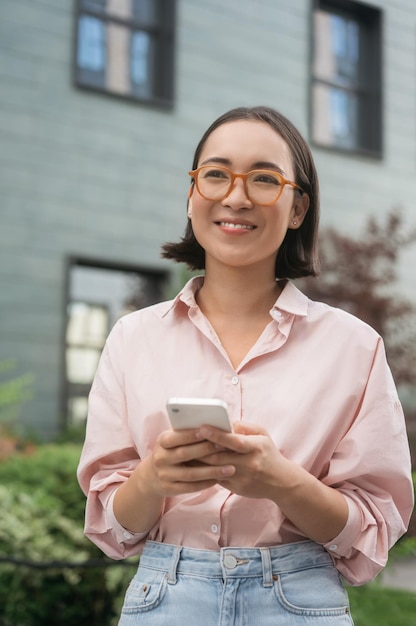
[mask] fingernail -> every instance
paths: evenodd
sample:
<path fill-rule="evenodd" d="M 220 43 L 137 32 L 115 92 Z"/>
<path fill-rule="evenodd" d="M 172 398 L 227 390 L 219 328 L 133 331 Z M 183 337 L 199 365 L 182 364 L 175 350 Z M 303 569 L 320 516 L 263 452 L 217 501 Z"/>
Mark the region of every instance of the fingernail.
<path fill-rule="evenodd" d="M 233 474 L 235 469 L 234 466 L 223 466 L 221 469 L 221 473 L 228 476 Z"/>
<path fill-rule="evenodd" d="M 213 431 L 208 427 L 202 427 L 199 432 L 201 433 L 201 437 L 203 437 L 207 438 L 211 436 Z"/>

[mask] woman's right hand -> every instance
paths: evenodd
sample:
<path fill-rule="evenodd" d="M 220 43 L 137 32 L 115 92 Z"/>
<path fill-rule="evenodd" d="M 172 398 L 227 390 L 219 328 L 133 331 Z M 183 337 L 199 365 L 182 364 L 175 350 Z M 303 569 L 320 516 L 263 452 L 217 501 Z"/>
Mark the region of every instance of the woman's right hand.
<path fill-rule="evenodd" d="M 118 487 L 113 502 L 114 513 L 119 523 L 125 528 L 134 533 L 148 532 L 156 523 L 162 512 L 165 498 L 206 489 L 232 476 L 236 472 L 233 465 L 218 465 L 204 464 L 203 459 L 219 451 L 217 444 L 208 441 L 196 439 L 198 430 L 163 431 L 159 436 L 150 455 L 142 459 L 129 478 Z"/>
<path fill-rule="evenodd" d="M 178 495 L 203 490 L 235 474 L 235 467 L 231 465 L 209 465 L 204 463 L 203 459 L 218 451 L 218 446 L 206 440 L 198 440 L 196 436 L 198 430 L 190 429 L 188 430 L 170 430 L 162 432 L 158 438 L 151 454 L 143 460 L 137 470 L 139 482 L 144 480 L 153 494 L 165 497 Z"/>

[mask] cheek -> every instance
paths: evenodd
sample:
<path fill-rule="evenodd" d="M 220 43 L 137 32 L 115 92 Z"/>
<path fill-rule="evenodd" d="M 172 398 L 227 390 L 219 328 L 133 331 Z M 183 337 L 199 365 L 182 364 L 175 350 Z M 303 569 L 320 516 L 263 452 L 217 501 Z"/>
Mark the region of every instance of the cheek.
<path fill-rule="evenodd" d="M 197 220 L 204 217 L 209 211 L 212 206 L 212 202 L 204 199 L 195 191 L 189 201 L 189 206 L 192 211 L 193 220 Z"/>
<path fill-rule="evenodd" d="M 190 199 L 192 200 L 194 206 L 203 208 L 207 205 L 212 205 L 212 201 L 207 200 L 200 195 L 198 191 L 195 188 Z"/>

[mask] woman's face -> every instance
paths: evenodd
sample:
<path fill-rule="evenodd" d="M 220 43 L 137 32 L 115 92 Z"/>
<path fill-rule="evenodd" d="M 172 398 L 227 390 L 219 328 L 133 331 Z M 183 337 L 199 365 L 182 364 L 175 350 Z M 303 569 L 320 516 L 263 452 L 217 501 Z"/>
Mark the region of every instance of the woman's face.
<path fill-rule="evenodd" d="M 205 251 L 207 272 L 213 266 L 246 267 L 256 265 L 263 271 L 274 272 L 276 255 L 289 227 L 300 228 L 308 207 L 308 197 L 299 193 L 293 187 L 286 185 L 277 201 L 270 206 L 256 205 L 247 197 L 242 178 L 236 178 L 229 194 L 221 200 L 208 200 L 201 196 L 195 186 L 191 187 L 188 211 L 191 217 L 193 230 L 196 238 Z M 289 147 L 280 135 L 268 123 L 252 120 L 236 120 L 224 124 L 214 130 L 208 138 L 201 152 L 198 167 L 202 165 L 221 165 L 237 173 L 246 173 L 255 169 L 265 169 L 278 172 L 286 179 L 293 181 L 295 174 Z"/>

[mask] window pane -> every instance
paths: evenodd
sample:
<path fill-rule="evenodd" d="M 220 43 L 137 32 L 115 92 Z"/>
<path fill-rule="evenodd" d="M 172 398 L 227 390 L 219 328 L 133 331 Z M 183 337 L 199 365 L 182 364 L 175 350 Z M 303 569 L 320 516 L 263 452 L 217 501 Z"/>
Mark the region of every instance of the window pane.
<path fill-rule="evenodd" d="M 68 416 L 71 423 L 81 423 L 85 421 L 87 417 L 88 405 L 88 401 L 87 397 L 81 397 L 74 397 L 69 400 L 68 405 Z"/>
<path fill-rule="evenodd" d="M 79 19 L 78 30 L 78 42 L 77 57 L 78 79 L 82 84 L 98 87 L 104 87 L 106 58 L 105 57 L 105 32 L 103 23 L 99 19 L 88 16 L 84 16 Z"/>
<path fill-rule="evenodd" d="M 82 16 L 79 20 L 78 43 L 78 55 L 77 60 L 80 67 L 95 71 L 103 71 L 105 66 L 105 53 L 104 26 L 101 20 L 90 16 Z"/>
<path fill-rule="evenodd" d="M 343 91 L 339 89 L 325 85 L 319 84 L 315 84 L 313 92 L 313 139 L 321 144 L 334 147 L 351 148 L 358 147 L 358 134 L 357 130 L 358 110 L 358 98 L 356 94 Z"/>
<path fill-rule="evenodd" d="M 68 322 L 66 340 L 68 344 L 72 345 L 96 347 L 101 349 L 104 343 L 109 330 L 109 318 L 107 310 L 103 307 L 93 306 L 83 302 L 73 302 L 68 305 Z"/>
<path fill-rule="evenodd" d="M 109 327 L 113 326 L 117 319 L 127 312 L 148 306 L 160 300 L 162 296 L 156 279 L 151 276 L 132 271 L 130 272 L 107 268 L 94 267 L 79 265 L 75 265 L 71 270 L 69 300 L 70 304 L 83 302 L 88 307 L 95 305 L 108 311 L 109 319 L 108 323 Z"/>
<path fill-rule="evenodd" d="M 133 33 L 131 44 L 131 85 L 133 93 L 138 96 L 150 96 L 154 89 L 153 79 L 154 75 L 155 51 L 154 39 L 147 33 L 141 31 Z"/>
<path fill-rule="evenodd" d="M 101 352 L 101 350 L 82 348 L 67 348 L 66 355 L 66 361 L 67 379 L 69 383 L 76 384 L 90 384 L 96 371 Z"/>
<path fill-rule="evenodd" d="M 359 23 L 349 18 L 323 11 L 317 11 L 315 15 L 315 34 L 314 71 L 315 77 L 324 80 L 343 85 L 357 85 L 359 80 L 359 57 L 360 53 L 359 36 Z"/>

